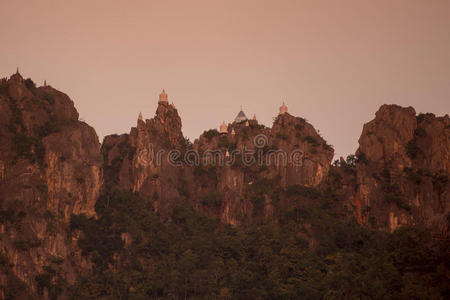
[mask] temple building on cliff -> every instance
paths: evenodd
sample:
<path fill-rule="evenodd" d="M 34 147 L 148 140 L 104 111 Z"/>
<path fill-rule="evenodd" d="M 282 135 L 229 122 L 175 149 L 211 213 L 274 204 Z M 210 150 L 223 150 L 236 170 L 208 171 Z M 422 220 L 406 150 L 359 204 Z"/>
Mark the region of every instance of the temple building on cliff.
<path fill-rule="evenodd" d="M 242 105 L 241 108 L 241 109 L 235 118 L 234 122 L 239 123 L 247 120 L 247 118 L 245 114 L 242 109 Z"/>
<path fill-rule="evenodd" d="M 234 120 L 234 123 L 240 123 L 245 124 L 243 125 L 247 127 L 250 125 L 249 121 L 258 123 L 257 122 L 256 115 L 253 115 L 253 116 L 252 120 L 248 119 L 241 106 L 240 110 L 236 116 Z M 168 100 L 168 96 L 164 89 L 163 89 L 159 96 L 159 99 L 158 104 L 169 104 Z M 219 134 L 224 135 L 228 134 L 228 126 L 227 126 L 224 121 L 220 126 L 219 129 Z M 283 102 L 279 109 L 279 115 L 282 115 L 288 112 L 288 108 L 285 103 L 286 102 Z M 232 136 L 236 133 L 235 132 L 234 128 L 231 128 L 231 134 Z M 138 120 L 143 120 L 142 115 L 143 114 L 139 114 Z M 172 103 L 169 105 L 173 108 L 175 108 L 174 104 Z M 232 127 L 234 127 L 233 124 Z"/>
<path fill-rule="evenodd" d="M 288 112 L 288 109 L 284 102 L 283 103 L 280 107 L 279 112 L 280 115 L 284 114 Z"/>
<path fill-rule="evenodd" d="M 228 132 L 227 126 L 224 121 L 220 127 L 219 133 L 222 134 L 227 134 Z"/>
<path fill-rule="evenodd" d="M 159 100 L 158 103 L 168 103 L 168 96 L 165 91 L 164 88 L 163 90 L 159 96 Z"/>

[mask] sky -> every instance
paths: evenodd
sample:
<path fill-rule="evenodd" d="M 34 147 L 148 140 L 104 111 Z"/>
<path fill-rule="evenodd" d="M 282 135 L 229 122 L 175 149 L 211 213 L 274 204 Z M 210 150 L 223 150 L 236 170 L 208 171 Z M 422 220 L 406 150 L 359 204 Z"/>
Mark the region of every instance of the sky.
<path fill-rule="evenodd" d="M 291 114 L 306 118 L 336 150 L 336 158 L 354 153 L 364 124 L 374 118 L 374 114 L 383 103 L 414 107 L 417 112 L 431 112 L 441 116 L 450 112 L 450 0 L 272 0 L 187 0 L 183 1 L 91 0 L 66 1 L 34 0 L 0 0 L 0 77 L 10 76 L 18 67 L 25 78 L 31 77 L 39 86 L 44 81 L 69 95 L 74 102 L 81 118 L 95 128 L 101 141 L 105 135 L 127 133 L 135 124 L 140 111 L 147 118 L 152 118 L 156 110 L 159 92 L 164 88 L 177 108 L 183 122 L 183 133 L 193 141 L 206 129 L 217 128 L 223 122 L 232 122 L 241 105 L 248 117 L 255 115 L 260 123 L 270 127 L 284 100 Z"/>

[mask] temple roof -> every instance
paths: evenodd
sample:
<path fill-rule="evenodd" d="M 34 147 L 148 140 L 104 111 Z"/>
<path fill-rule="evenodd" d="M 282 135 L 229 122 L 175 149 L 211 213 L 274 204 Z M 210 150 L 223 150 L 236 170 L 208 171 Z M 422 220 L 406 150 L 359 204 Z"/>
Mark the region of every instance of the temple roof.
<path fill-rule="evenodd" d="M 165 91 L 164 88 L 162 92 L 159 96 L 159 102 L 168 102 L 168 96 Z"/>
<path fill-rule="evenodd" d="M 237 123 L 247 120 L 247 118 L 245 114 L 242 110 L 242 108 L 239 113 L 237 115 L 234 121 Z"/>
<path fill-rule="evenodd" d="M 280 107 L 280 113 L 278 114 L 282 114 L 287 113 L 288 109 L 286 105 L 285 106 L 285 102 L 283 102 L 283 103 Z"/>
<path fill-rule="evenodd" d="M 228 133 L 227 126 L 224 121 L 220 126 L 219 132 L 222 134 L 223 133 Z"/>

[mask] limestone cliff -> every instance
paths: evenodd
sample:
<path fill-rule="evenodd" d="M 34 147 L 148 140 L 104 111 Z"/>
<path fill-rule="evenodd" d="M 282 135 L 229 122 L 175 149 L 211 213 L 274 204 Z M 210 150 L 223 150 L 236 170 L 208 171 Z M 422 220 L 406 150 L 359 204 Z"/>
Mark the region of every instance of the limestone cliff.
<path fill-rule="evenodd" d="M 77 233 L 68 231 L 71 215 L 84 213 L 89 216 L 95 216 L 95 204 L 102 185 L 102 160 L 98 138 L 93 128 L 78 120 L 78 113 L 68 96 L 48 86 L 37 87 L 30 79 L 24 80 L 18 72 L 8 80 L 2 80 L 0 87 L 0 230 L 0 253 L 8 262 L 0 275 L 0 298 L 16 293 L 39 295 L 45 297 L 59 294 L 64 291 L 59 290 L 72 282 L 83 268 L 87 268 L 89 264 L 82 256 L 77 246 Z M 20 281 L 24 282 L 26 288 L 22 288 Z"/>
<path fill-rule="evenodd" d="M 259 124 L 255 119 L 247 122 L 228 124 L 228 133 L 219 135 L 203 134 L 193 145 L 201 153 L 210 150 L 219 150 L 223 153 L 231 153 L 229 158 L 225 157 L 226 162 L 233 158 L 233 151 L 240 151 L 234 159 L 234 163 L 216 168 L 216 186 L 206 185 L 197 189 L 199 199 L 208 199 L 217 192 L 215 204 L 217 212 L 223 222 L 236 225 L 248 220 L 261 217 L 267 220 L 274 220 L 274 199 L 273 191 L 277 188 L 284 188 L 291 185 L 310 186 L 318 186 L 327 175 L 333 155 L 333 150 L 311 125 L 302 118 L 296 117 L 284 112 L 275 119 L 272 129 Z M 244 158 L 244 149 L 250 153 Z M 266 187 L 273 187 L 270 191 Z M 207 203 L 212 201 L 202 201 Z"/>
<path fill-rule="evenodd" d="M 109 192 L 124 190 L 137 193 L 150 204 L 144 208 L 156 212 L 162 221 L 170 221 L 172 203 L 183 201 L 212 217 L 234 226 L 282 221 L 280 210 L 293 204 L 288 195 L 305 194 L 304 201 L 316 200 L 330 209 L 338 216 L 355 218 L 362 225 L 392 231 L 404 224 L 428 227 L 439 236 L 448 236 L 449 232 L 450 166 L 450 120 L 448 116 L 438 117 L 432 114 L 416 114 L 413 108 L 384 104 L 376 114 L 375 119 L 364 125 L 356 155 L 331 165 L 334 150 L 305 119 L 288 114 L 285 105 L 270 129 L 258 123 L 256 119 L 224 124 L 220 132 L 213 129 L 204 132 L 193 144 L 183 137 L 181 120 L 174 105 L 168 103 L 167 94 L 162 92 L 154 118 L 144 120 L 141 115 L 129 134 L 106 136 L 101 147 L 94 129 L 78 119 L 78 113 L 69 97 L 47 85 L 38 88 L 30 79 L 25 80 L 18 73 L 0 82 L 0 298 L 6 298 L 13 294 L 28 298 L 49 298 L 65 295 L 65 291 L 82 272 L 91 270 L 91 262 L 79 251 L 78 242 L 82 236 L 81 231 L 70 226 L 71 216 L 82 214 L 96 218 L 96 198 Z M 298 224 L 312 249 L 319 247 L 309 224 Z M 131 247 L 136 236 L 122 230 L 117 233 L 127 247 Z M 115 261 L 120 261 L 120 254 L 112 250 Z M 151 268 L 150 260 L 145 267 Z"/>
<path fill-rule="evenodd" d="M 176 199 L 180 197 L 180 191 L 184 185 L 184 169 L 173 164 L 169 158 L 171 149 L 181 151 L 186 148 L 186 142 L 181 131 L 181 120 L 174 106 L 164 102 L 159 104 L 154 118 L 145 120 L 138 119 L 137 126 L 132 128 L 129 134 L 106 136 L 101 149 L 105 159 L 105 171 L 107 183 L 118 186 L 124 189 L 136 192 L 154 199 L 155 210 L 159 210 L 160 204 L 166 205 L 165 201 Z"/>
<path fill-rule="evenodd" d="M 361 223 L 373 222 L 379 227 L 392 231 L 403 224 L 418 225 L 432 227 L 442 234 L 448 234 L 447 216 L 449 212 L 450 184 L 448 179 L 450 172 L 450 121 L 449 116 L 437 117 L 432 114 L 420 114 L 416 116 L 415 110 L 411 107 L 406 108 L 395 105 L 383 105 L 376 114 L 375 119 L 364 125 L 363 131 L 359 140 L 360 147 L 357 151 L 358 162 L 356 166 L 357 191 L 354 197 L 355 212 Z"/>
<path fill-rule="evenodd" d="M 254 189 L 260 185 L 262 181 L 269 181 L 282 188 L 291 185 L 318 186 L 327 175 L 333 155 L 333 149 L 321 138 L 312 125 L 301 118 L 297 118 L 287 113 L 278 115 L 272 129 L 259 125 L 256 120 L 229 124 L 225 135 L 210 129 L 198 138 L 192 145 L 183 138 L 180 119 L 175 108 L 166 102 L 160 102 L 154 118 L 147 120 L 138 119 L 137 127 L 132 128 L 129 134 L 109 136 L 105 138 L 102 148 L 105 160 L 105 170 L 107 181 L 124 189 L 131 190 L 154 199 L 155 210 L 159 210 L 178 198 L 191 202 L 194 207 L 220 219 L 226 223 L 236 225 L 261 215 L 253 209 L 262 201 L 265 213 L 270 220 L 272 206 L 270 194 L 266 193 L 255 195 Z M 250 152 L 244 156 L 244 151 Z"/>

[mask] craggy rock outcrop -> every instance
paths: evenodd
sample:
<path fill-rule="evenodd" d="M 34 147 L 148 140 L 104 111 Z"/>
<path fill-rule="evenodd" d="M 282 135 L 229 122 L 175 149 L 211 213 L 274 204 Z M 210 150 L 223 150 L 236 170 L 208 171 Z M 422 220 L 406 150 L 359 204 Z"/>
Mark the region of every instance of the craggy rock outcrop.
<path fill-rule="evenodd" d="M 245 122 L 228 124 L 228 134 L 216 134 L 211 137 L 211 131 L 204 134 L 194 143 L 194 147 L 200 153 L 204 153 L 209 150 L 217 150 L 221 151 L 226 162 L 235 161 L 229 165 L 225 164 L 220 167 L 216 167 L 217 185 L 205 185 L 197 189 L 197 198 L 205 199 L 202 203 L 214 206 L 223 222 L 236 225 L 254 218 L 262 217 L 267 220 L 274 219 L 273 188 L 269 191 L 266 187 L 275 187 L 284 188 L 291 185 L 310 186 L 318 186 L 327 175 L 334 151 L 316 131 L 313 126 L 301 118 L 297 118 L 287 113 L 278 115 L 271 129 L 258 124 L 257 120 L 249 120 Z M 237 155 L 233 157 L 233 151 L 240 151 Z M 214 202 L 209 199 L 216 193 Z M 244 155 L 244 151 L 249 151 L 248 155 Z M 226 153 L 230 153 L 230 157 L 226 157 Z"/>
<path fill-rule="evenodd" d="M 291 185 L 317 186 L 327 174 L 334 151 L 317 133 L 312 126 L 303 119 L 284 114 L 277 118 L 272 129 L 259 125 L 255 119 L 247 122 L 229 124 L 227 134 L 220 135 L 214 130 L 207 131 L 195 142 L 192 149 L 185 141 L 181 132 L 181 123 L 175 108 L 165 102 L 160 102 L 154 118 L 146 121 L 138 120 L 137 127 L 132 129 L 129 135 L 113 136 L 106 137 L 103 144 L 106 173 L 111 175 L 111 180 L 122 188 L 131 190 L 155 199 L 155 209 L 160 209 L 162 205 L 180 197 L 192 202 L 195 207 L 220 218 L 223 222 L 235 225 L 252 218 L 255 206 L 252 202 L 252 184 L 257 181 L 268 180 L 283 187 Z M 180 151 L 180 166 L 167 162 L 170 149 Z M 268 194 L 262 194 L 265 214 L 270 218 L 272 204 Z M 244 157 L 244 149 L 253 153 Z M 296 165 L 292 163 L 292 159 L 298 160 Z M 193 156 L 185 155 L 188 150 Z M 163 154 L 158 159 L 158 152 Z"/>
<path fill-rule="evenodd" d="M 139 119 L 136 127 L 132 128 L 130 134 L 106 136 L 102 146 L 102 150 L 105 160 L 105 171 L 107 182 L 118 186 L 123 189 L 130 190 L 155 199 L 154 204 L 156 211 L 167 201 L 180 198 L 180 191 L 185 185 L 184 169 L 175 165 L 168 157 L 172 150 L 182 151 L 187 145 L 181 131 L 181 120 L 174 105 L 162 101 L 158 106 L 155 117 L 151 119 L 143 120 Z"/>
<path fill-rule="evenodd" d="M 292 185 L 313 186 L 319 185 L 323 180 L 327 176 L 334 153 L 333 149 L 317 132 L 312 125 L 301 118 L 296 118 L 287 113 L 278 116 L 273 125 L 271 132 L 271 136 L 274 141 L 274 145 L 288 153 L 292 153 L 296 150 L 301 150 L 301 165 L 297 167 L 290 165 L 280 168 L 281 183 L 283 187 Z"/>
<path fill-rule="evenodd" d="M 48 298 L 65 295 L 65 291 L 82 272 L 91 269 L 90 261 L 82 255 L 78 245 L 82 232 L 70 224 L 72 214 L 96 217 L 95 206 L 100 193 L 121 190 L 132 191 L 152 200 L 153 208 L 163 220 L 169 220 L 171 205 L 177 201 L 188 201 L 194 208 L 233 226 L 262 222 L 278 222 L 282 219 L 281 208 L 293 205 L 285 194 L 307 194 L 336 210 L 336 215 L 355 217 L 359 223 L 391 232 L 403 224 L 429 227 L 439 236 L 449 236 L 450 165 L 450 120 L 448 116 L 437 117 L 432 114 L 416 114 L 415 109 L 391 105 L 382 106 L 373 120 L 364 125 L 357 154 L 331 165 L 334 151 L 307 120 L 287 114 L 285 105 L 270 129 L 260 124 L 255 119 L 223 125 L 220 133 L 214 129 L 205 132 L 192 144 L 182 136 L 180 117 L 174 105 L 167 102 L 167 95 L 163 92 L 154 118 L 145 120 L 141 116 L 129 134 L 106 136 L 101 148 L 95 130 L 78 119 L 78 114 L 68 96 L 48 86 L 37 87 L 30 79 L 25 80 L 18 73 L 0 82 L 0 298 L 6 298 L 13 294 L 28 298 Z M 311 250 L 318 246 L 309 224 L 299 224 L 299 236 L 307 237 Z M 135 237 L 129 232 L 119 232 L 126 247 L 130 246 Z"/>
<path fill-rule="evenodd" d="M 291 185 L 316 186 L 326 177 L 333 155 L 333 149 L 322 139 L 311 125 L 301 118 L 296 118 L 286 113 L 278 116 L 272 129 L 258 124 L 256 120 L 229 124 L 227 134 L 220 134 L 215 130 L 206 131 L 192 146 L 183 138 L 180 119 L 174 106 L 164 102 L 159 102 L 155 117 L 145 121 L 138 119 L 137 127 L 131 129 L 130 134 L 105 137 L 102 149 L 105 160 L 105 171 L 108 181 L 124 189 L 131 190 L 155 199 L 155 209 L 161 209 L 173 200 L 182 199 L 189 201 L 197 208 L 213 216 L 217 216 L 225 223 L 236 225 L 255 216 L 253 198 L 253 184 L 263 180 L 268 180 L 283 187 Z M 265 193 L 257 196 L 263 198 L 265 215 L 270 218 L 273 206 L 269 195 Z M 244 156 L 244 151 L 250 152 Z"/>
<path fill-rule="evenodd" d="M 405 108 L 395 105 L 383 105 L 376 114 L 375 119 L 364 125 L 363 131 L 359 141 L 360 146 L 357 152 L 356 174 L 357 182 L 357 191 L 353 199 L 355 214 L 360 223 L 370 222 L 381 228 L 392 231 L 404 224 L 433 227 L 439 234 L 447 235 L 449 230 L 447 222 L 450 206 L 450 183 L 448 179 L 450 174 L 450 120 L 448 115 L 441 117 L 436 117 L 432 114 L 420 114 L 416 116 L 415 110 L 411 107 Z"/>
<path fill-rule="evenodd" d="M 0 298 L 13 294 L 27 293 L 44 297 L 60 294 L 66 285 L 72 283 L 81 269 L 89 267 L 89 263 L 83 258 L 77 245 L 77 232 L 69 233 L 70 215 L 83 213 L 89 216 L 95 216 L 95 204 L 102 185 L 102 159 L 98 138 L 93 128 L 78 120 L 78 113 L 68 96 L 48 86 L 37 87 L 30 79 L 24 80 L 20 74 L 16 73 L 9 80 L 3 79 L 0 83 L 0 255 L 8 261 L 8 266 L 4 266 L 0 275 Z M 22 281 L 27 288 L 22 288 Z"/>

